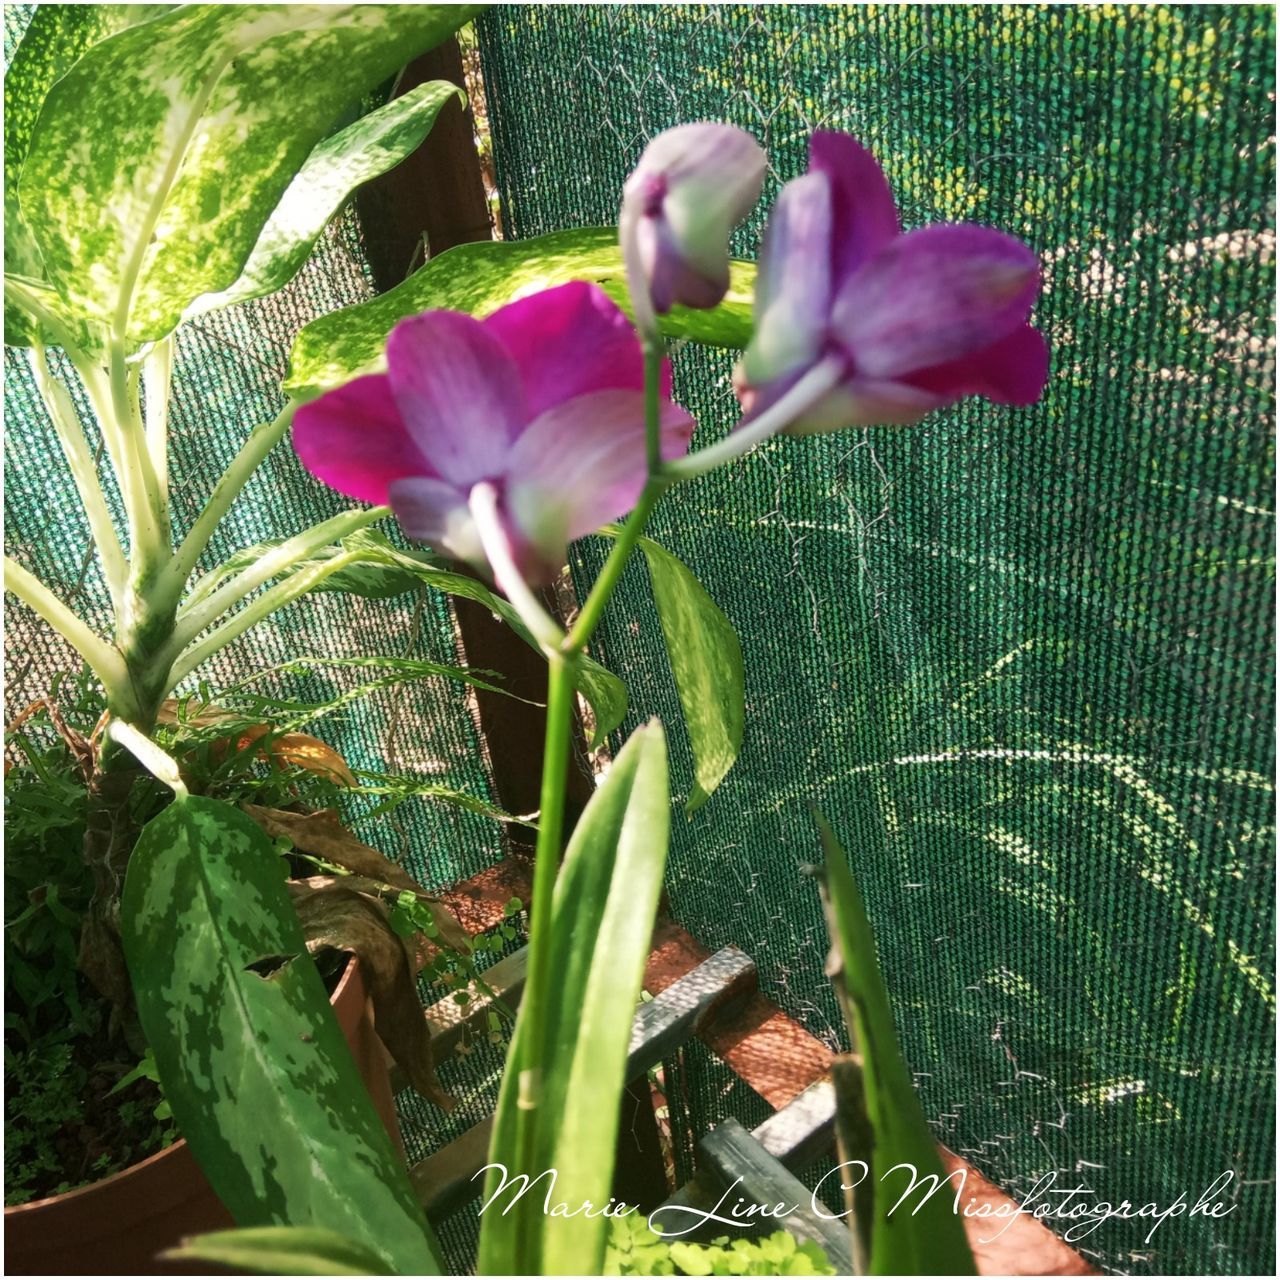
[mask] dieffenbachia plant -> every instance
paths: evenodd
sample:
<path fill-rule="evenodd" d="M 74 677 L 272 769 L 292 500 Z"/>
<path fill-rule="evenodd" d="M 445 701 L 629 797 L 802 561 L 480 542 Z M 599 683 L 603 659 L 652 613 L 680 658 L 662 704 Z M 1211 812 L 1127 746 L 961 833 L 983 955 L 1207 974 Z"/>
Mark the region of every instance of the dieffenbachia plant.
<path fill-rule="evenodd" d="M 239 565 L 192 583 L 215 530 L 261 461 L 288 429 L 293 402 L 270 424 L 227 424 L 246 440 L 191 527 L 175 538 L 170 515 L 167 433 L 175 331 L 186 318 L 275 292 L 296 274 L 328 221 L 357 186 L 393 166 L 421 142 L 442 107 L 461 92 L 443 81 L 425 84 L 335 131 L 363 98 L 470 18 L 475 8 L 440 5 L 200 5 L 192 6 L 39 6 L 5 76 L 5 343 L 28 348 L 35 379 L 79 495 L 114 609 L 112 632 L 102 636 L 26 568 L 6 557 L 4 586 L 59 631 L 103 682 L 111 720 L 148 735 L 165 698 L 202 660 L 343 564 L 341 553 L 310 573 L 289 572 L 379 517 L 379 511 L 354 510 L 306 529 Z M 128 982 L 119 958 L 116 901 L 132 838 L 117 816 L 122 801 L 118 751 L 111 729 L 94 784 L 88 853 L 98 887 L 81 946 L 85 971 L 116 1004 L 127 1003 Z M 114 510 L 71 396 L 49 349 L 59 348 L 91 403 L 120 505 Z"/>

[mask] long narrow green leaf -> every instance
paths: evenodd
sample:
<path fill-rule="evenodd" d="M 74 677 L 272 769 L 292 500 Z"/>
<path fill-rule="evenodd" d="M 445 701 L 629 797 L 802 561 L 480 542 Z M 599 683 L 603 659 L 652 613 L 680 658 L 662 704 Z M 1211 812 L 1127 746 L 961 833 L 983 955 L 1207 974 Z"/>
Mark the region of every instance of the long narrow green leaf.
<path fill-rule="evenodd" d="M 95 45 L 48 91 L 17 186 L 22 213 L 40 251 L 46 274 L 79 315 L 110 324 L 119 337 L 136 345 L 171 333 L 192 300 L 233 285 L 294 176 L 346 107 L 471 18 L 475 5 L 297 5 L 187 5 Z"/>
<path fill-rule="evenodd" d="M 824 851 L 824 888 L 833 940 L 833 981 L 841 994 L 855 1056 L 861 1056 L 862 1097 L 853 1101 L 856 1109 L 864 1112 L 870 1128 L 871 1151 L 854 1153 L 854 1158 L 865 1159 L 870 1168 L 857 1193 L 873 1198 L 870 1210 L 858 1217 L 870 1222 L 870 1273 L 877 1275 L 973 1275 L 976 1269 L 960 1216 L 953 1211 L 954 1191 L 942 1180 L 945 1172 L 901 1051 L 866 909 L 845 853 L 824 816 L 815 814 Z M 925 1183 L 903 1206 L 894 1209 L 909 1185 L 909 1170 Z M 920 1205 L 919 1200 L 932 1184 L 937 1191 Z"/>
<path fill-rule="evenodd" d="M 741 746 L 744 722 L 744 673 L 741 646 L 732 625 L 684 563 L 649 538 L 639 540 L 648 565 L 655 601 L 694 757 L 694 783 L 685 811 L 690 814 L 706 801 L 734 764 Z"/>
<path fill-rule="evenodd" d="M 211 1263 L 226 1268 L 233 1273 L 273 1275 L 393 1275 L 379 1254 L 360 1243 L 327 1229 L 296 1227 L 269 1227 L 219 1231 L 198 1236 L 163 1254 L 164 1260 L 187 1263 Z"/>
<path fill-rule="evenodd" d="M 553 991 L 537 993 L 549 1013 L 544 1046 L 530 1044 L 523 1012 L 517 1024 L 499 1100 L 489 1158 L 514 1176 L 555 1170 L 553 1189 L 545 1176 L 504 1213 L 516 1184 L 487 1208 L 482 1221 L 479 1270 L 486 1275 L 600 1275 L 605 1253 L 608 1219 L 582 1212 L 572 1217 L 544 1214 L 545 1202 L 577 1209 L 589 1200 L 598 1212 L 610 1196 L 627 1051 L 662 883 L 669 830 L 669 805 L 665 743 L 661 727 L 655 720 L 633 733 L 584 811 L 569 844 L 556 888 L 551 934 Z M 537 1109 L 534 1169 L 513 1168 L 520 1076 L 534 1060 L 542 1063 L 542 1093 Z M 486 1201 L 500 1189 L 502 1174 L 492 1169 L 486 1188 Z"/>
<path fill-rule="evenodd" d="M 422 83 L 319 144 L 295 177 L 262 232 L 241 275 L 228 290 L 199 297 L 186 312 L 189 316 L 273 293 L 293 278 L 301 267 L 324 228 L 356 188 L 395 167 L 420 145 L 442 109 L 450 99 L 466 100 L 463 91 L 446 80 Z"/>
<path fill-rule="evenodd" d="M 130 861 L 122 904 L 125 949 L 143 1027 L 176 1121 L 212 1186 L 240 1225 L 293 1225 L 332 1228 L 374 1251 L 391 1269 L 408 1274 L 440 1274 L 440 1254 L 399 1160 L 360 1080 L 307 948 L 270 840 L 249 818 L 227 803 L 192 795 L 178 800 L 145 827 Z"/>
<path fill-rule="evenodd" d="M 385 370 L 385 344 L 390 331 L 400 319 L 433 308 L 453 309 L 481 317 L 532 291 L 580 279 L 597 283 L 618 304 L 629 311 L 625 275 L 615 227 L 569 230 L 518 242 L 493 242 L 461 245 L 433 258 L 403 284 L 373 300 L 324 316 L 303 328 L 294 344 L 286 389 L 300 397 L 310 396 L 360 374 Z M 753 263 L 734 263 L 730 291 L 721 306 L 705 311 L 677 307 L 661 321 L 667 336 L 728 348 L 746 347 L 751 333 L 751 303 L 755 271 Z"/>

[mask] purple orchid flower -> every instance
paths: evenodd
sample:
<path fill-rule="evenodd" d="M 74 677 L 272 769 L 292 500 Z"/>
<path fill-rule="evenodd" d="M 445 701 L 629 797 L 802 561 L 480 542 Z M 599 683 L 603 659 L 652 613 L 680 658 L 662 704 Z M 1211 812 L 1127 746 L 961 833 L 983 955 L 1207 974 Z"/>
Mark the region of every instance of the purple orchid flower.
<path fill-rule="evenodd" d="M 406 535 L 486 571 L 485 522 L 477 523 L 474 506 L 496 515 L 506 546 L 500 549 L 530 585 L 548 584 L 565 564 L 567 544 L 631 510 L 647 477 L 642 355 L 638 338 L 623 312 L 594 284 L 572 283 L 520 299 L 483 319 L 439 309 L 400 321 L 387 340 L 387 372 L 358 378 L 297 409 L 293 426 L 294 447 L 308 471 L 338 491 L 368 503 L 389 503 Z M 670 401 L 670 369 L 664 365 L 661 440 L 664 460 L 685 453 L 695 425 L 684 409 Z"/>
<path fill-rule="evenodd" d="M 817 131 L 811 139 L 809 172 L 783 186 L 767 227 L 757 277 L 754 335 L 734 378 L 750 422 L 787 397 L 795 408 L 784 430 L 800 435 L 862 425 L 915 423 L 933 410 L 972 394 L 998 403 L 1031 404 L 1040 398 L 1049 372 L 1045 337 L 1027 322 L 1040 288 L 1039 262 L 1031 248 L 1001 231 L 973 224 L 937 224 L 902 233 L 890 186 L 872 154 L 847 134 Z"/>
<path fill-rule="evenodd" d="M 766 162 L 763 150 L 752 136 L 738 127 L 713 123 L 694 123 L 665 130 L 649 143 L 624 188 L 619 228 L 633 304 L 641 331 L 653 333 L 653 316 L 665 314 L 676 304 L 702 309 L 714 307 L 722 300 L 729 286 L 728 238 L 736 225 L 752 210 L 761 193 Z"/>

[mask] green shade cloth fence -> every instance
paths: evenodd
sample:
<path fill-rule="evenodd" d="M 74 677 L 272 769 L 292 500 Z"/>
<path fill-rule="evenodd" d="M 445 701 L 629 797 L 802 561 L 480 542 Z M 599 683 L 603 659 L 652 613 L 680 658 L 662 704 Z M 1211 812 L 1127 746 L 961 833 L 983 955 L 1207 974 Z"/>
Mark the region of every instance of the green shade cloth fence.
<path fill-rule="evenodd" d="M 973 401 L 907 430 L 880 429 L 776 444 L 666 500 L 654 534 L 689 563 L 742 635 L 747 674 L 747 733 L 739 765 L 702 811 L 674 825 L 669 884 L 675 916 L 711 947 L 735 942 L 756 957 L 767 992 L 834 1046 L 839 1018 L 821 971 L 826 942 L 815 891 L 800 872 L 817 854 L 803 799 L 818 799 L 850 848 L 876 926 L 907 1054 L 939 1137 L 1017 1195 L 1048 1173 L 1101 1201 L 1190 1202 L 1226 1169 L 1236 1173 L 1227 1217 L 1170 1218 L 1146 1241 L 1151 1222 L 1110 1220 L 1078 1243 L 1104 1267 L 1131 1273 L 1264 1269 L 1273 1252 L 1272 478 L 1274 226 L 1274 18 L 1264 7 L 698 6 L 495 7 L 479 23 L 506 234 L 518 238 L 615 219 L 619 187 L 649 136 L 676 122 L 724 118 L 752 130 L 769 149 L 776 184 L 802 170 L 812 128 L 846 128 L 875 149 L 898 193 L 906 226 L 939 219 L 990 222 L 1027 239 L 1043 256 L 1046 289 L 1037 317 L 1053 343 L 1053 377 L 1042 405 L 1014 412 Z M 642 566 L 636 565 L 603 629 L 601 656 L 629 682 L 634 715 L 681 723 Z M 678 1132 L 698 1134 L 728 1112 L 757 1121 L 764 1107 L 715 1063 L 689 1058 L 669 1096 Z M 730 355 L 678 354 L 677 389 L 711 440 L 734 420 Z M 691 763 L 679 727 L 673 728 L 673 785 L 688 791 Z M 603 562 L 594 542 L 574 553 L 580 589 Z M 760 221 L 740 233 L 736 250 L 754 256 Z"/>
<path fill-rule="evenodd" d="M 743 636 L 749 714 L 743 755 L 719 794 L 674 830 L 669 883 L 675 916 L 711 947 L 734 942 L 756 957 L 766 991 L 834 1047 L 839 1019 L 821 971 L 826 939 L 814 889 L 800 870 L 817 855 L 803 800 L 819 799 L 851 849 L 877 929 L 906 1050 L 939 1136 L 1016 1195 L 1050 1174 L 1100 1200 L 1189 1204 L 1226 1169 L 1236 1174 L 1227 1217 L 1104 1224 L 1078 1244 L 1108 1271 L 1193 1273 L 1263 1271 L 1273 1254 L 1273 550 L 1274 16 L 1268 8 L 867 7 L 496 7 L 479 24 L 507 236 L 613 221 L 620 184 L 650 135 L 681 120 L 727 118 L 752 130 L 770 150 L 775 185 L 803 169 L 806 134 L 818 125 L 849 129 L 876 150 L 898 191 L 906 225 L 945 218 L 994 222 L 1041 251 L 1047 288 L 1037 317 L 1054 344 L 1053 378 L 1042 406 L 1011 412 L 972 402 L 915 427 L 782 442 L 667 499 L 654 532 L 690 564 Z M 204 318 L 181 337 L 174 409 L 175 524 L 181 532 L 251 424 L 273 415 L 292 333 L 314 315 L 369 296 L 357 225 L 345 216 L 284 296 Z M 21 354 L 5 352 L 6 540 L 11 554 L 106 617 L 103 585 L 84 559 L 89 538 Z M 456 659 L 449 607 L 433 597 L 376 604 L 328 594 L 295 605 L 210 664 L 215 686 L 301 654 L 402 653 Z M 422 685 L 351 708 L 318 730 L 358 766 L 398 766 L 483 796 L 488 788 L 478 741 L 453 688 Z M 674 784 L 688 791 L 691 765 L 642 566 L 634 567 L 600 637 L 600 653 L 630 686 L 633 724 L 656 712 L 672 727 Z M 400 811 L 395 836 L 416 868 L 435 885 L 472 873 L 501 856 L 501 831 L 476 816 L 425 803 Z M 768 1108 L 705 1052 L 668 1063 L 667 1093 L 681 1174 L 689 1173 L 691 1141 L 726 1114 L 757 1123 Z M 339 508 L 282 448 L 249 489 L 218 553 L 293 531 Z M 444 1073 L 463 1103 L 451 1119 L 405 1102 L 410 1157 L 435 1149 L 490 1107 L 498 1055 L 485 1048 Z M 13 709 L 42 694 L 71 655 L 27 614 L 7 602 L 6 694 Z M 730 353 L 678 352 L 677 388 L 711 439 L 734 419 Z M 281 687 L 316 700 L 351 674 L 321 670 Z M 463 1270 L 476 1217 L 466 1209 L 442 1233 Z M 589 540 L 573 552 L 579 588 L 599 569 L 605 549 Z M 6 56 L 31 9 L 6 7 Z M 760 221 L 740 233 L 737 251 L 754 254 Z"/>

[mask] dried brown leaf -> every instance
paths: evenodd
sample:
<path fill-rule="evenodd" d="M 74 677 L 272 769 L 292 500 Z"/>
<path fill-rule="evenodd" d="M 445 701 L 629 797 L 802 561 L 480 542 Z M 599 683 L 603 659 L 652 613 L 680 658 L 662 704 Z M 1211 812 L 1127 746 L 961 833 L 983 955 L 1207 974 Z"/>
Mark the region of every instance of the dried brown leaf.
<path fill-rule="evenodd" d="M 324 810 L 313 813 L 299 813 L 246 803 L 242 806 L 245 812 L 273 838 L 284 837 L 300 850 L 312 854 L 382 886 L 411 891 L 430 906 L 442 943 L 455 951 L 469 950 L 470 938 L 448 906 L 427 892 L 402 868 L 376 849 L 364 843 L 342 825 L 335 810 Z"/>
<path fill-rule="evenodd" d="M 357 955 L 373 1002 L 375 1027 L 382 1041 L 415 1090 L 447 1111 L 453 1107 L 454 1100 L 442 1090 L 434 1071 L 429 1027 L 416 990 L 414 958 L 406 940 L 396 934 L 389 922 L 386 906 L 379 897 L 359 891 L 352 883 L 355 877 L 317 877 L 291 883 L 290 889 L 309 950 L 329 947 Z"/>

